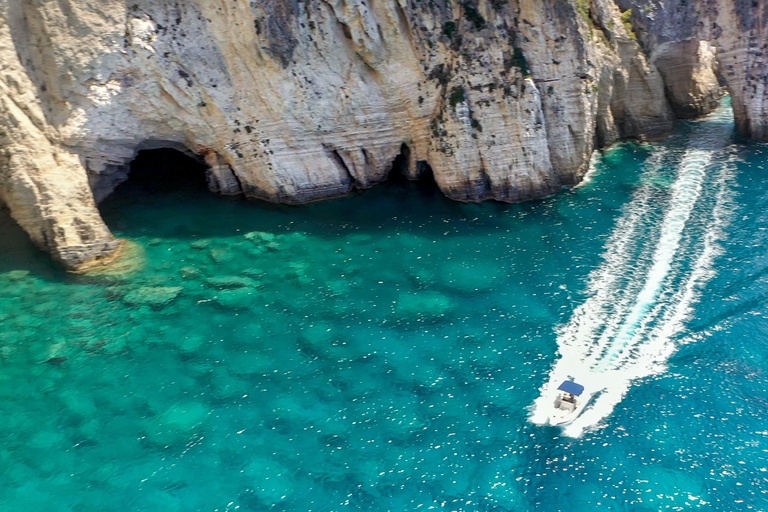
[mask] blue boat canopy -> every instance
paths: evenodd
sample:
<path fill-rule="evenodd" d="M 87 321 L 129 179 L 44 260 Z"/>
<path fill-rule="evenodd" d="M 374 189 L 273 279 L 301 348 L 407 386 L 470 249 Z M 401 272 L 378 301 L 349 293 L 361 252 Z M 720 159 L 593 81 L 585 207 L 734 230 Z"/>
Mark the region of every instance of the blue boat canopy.
<path fill-rule="evenodd" d="M 578 384 L 571 380 L 565 380 L 558 388 L 558 390 L 578 396 L 582 394 L 584 390 L 584 386 Z"/>

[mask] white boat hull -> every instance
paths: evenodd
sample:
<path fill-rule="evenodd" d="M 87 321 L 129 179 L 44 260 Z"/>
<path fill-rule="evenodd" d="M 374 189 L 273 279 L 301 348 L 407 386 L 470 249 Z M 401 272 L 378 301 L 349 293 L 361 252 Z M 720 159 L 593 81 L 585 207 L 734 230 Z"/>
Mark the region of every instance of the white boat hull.
<path fill-rule="evenodd" d="M 553 404 L 553 407 L 548 416 L 548 424 L 555 426 L 563 426 L 572 423 L 583 411 L 592 396 L 589 395 L 583 395 L 576 398 L 573 410 L 563 410 L 558 407 L 561 397 L 558 397 Z"/>

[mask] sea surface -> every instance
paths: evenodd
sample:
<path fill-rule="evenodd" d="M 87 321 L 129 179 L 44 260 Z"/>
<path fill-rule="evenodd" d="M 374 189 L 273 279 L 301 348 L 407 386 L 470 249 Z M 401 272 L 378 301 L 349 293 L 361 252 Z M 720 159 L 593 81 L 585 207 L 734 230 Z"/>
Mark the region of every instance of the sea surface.
<path fill-rule="evenodd" d="M 67 275 L 34 247 L 5 213 L 0 218 L 0 511 L 417 511 L 768 511 L 768 145 L 738 140 L 727 103 L 710 118 L 681 124 L 671 139 L 652 144 L 622 143 L 596 156 L 585 184 L 547 199 L 515 205 L 454 203 L 428 183 L 389 182 L 342 199 L 294 208 L 216 196 L 184 184 L 159 190 L 128 183 L 100 207 L 114 234 L 129 240 L 127 261 L 109 273 Z M 569 429 L 540 425 L 553 383 L 571 374 L 595 391 L 590 408 Z"/>

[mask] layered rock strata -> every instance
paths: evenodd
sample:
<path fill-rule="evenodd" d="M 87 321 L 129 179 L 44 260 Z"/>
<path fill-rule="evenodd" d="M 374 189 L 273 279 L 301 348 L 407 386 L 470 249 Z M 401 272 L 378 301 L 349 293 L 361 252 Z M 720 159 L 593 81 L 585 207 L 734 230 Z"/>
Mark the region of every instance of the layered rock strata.
<path fill-rule="evenodd" d="M 623 9 L 631 9 L 630 21 L 651 59 L 665 77 L 672 104 L 678 114 L 687 117 L 706 113 L 715 107 L 719 86 L 711 68 L 717 68 L 720 81 L 731 95 L 736 124 L 743 136 L 764 140 L 768 139 L 768 5 L 765 1 L 724 0 L 617 0 Z"/>
<path fill-rule="evenodd" d="M 663 75 L 669 101 L 676 115 L 681 118 L 694 118 L 711 112 L 718 106 L 723 93 L 716 74 L 717 67 L 716 50 L 708 41 L 692 38 L 679 41 L 671 41 L 658 45 L 652 55 L 652 61 Z"/>
<path fill-rule="evenodd" d="M 385 180 L 396 159 L 411 179 L 430 169 L 440 189 L 453 199 L 517 201 L 549 195 L 582 179 L 593 150 L 625 136 L 655 136 L 670 130 L 673 118 L 660 72 L 646 57 L 613 0 L 435 0 L 426 3 L 403 0 L 267 0 L 260 2 L 209 0 L 84 0 L 76 2 L 26 0 L 0 3 L 0 198 L 34 241 L 71 269 L 108 257 L 118 245 L 99 216 L 93 197 L 104 198 L 127 176 L 127 163 L 144 147 L 177 147 L 202 157 L 209 164 L 209 186 L 213 191 L 288 203 L 300 203 L 343 195 Z M 693 102 L 676 91 L 677 76 L 707 75 L 702 59 L 680 64 L 661 53 L 656 57 L 667 73 L 667 86 L 676 109 Z M 703 99 L 704 111 L 712 98 L 696 92 Z"/>

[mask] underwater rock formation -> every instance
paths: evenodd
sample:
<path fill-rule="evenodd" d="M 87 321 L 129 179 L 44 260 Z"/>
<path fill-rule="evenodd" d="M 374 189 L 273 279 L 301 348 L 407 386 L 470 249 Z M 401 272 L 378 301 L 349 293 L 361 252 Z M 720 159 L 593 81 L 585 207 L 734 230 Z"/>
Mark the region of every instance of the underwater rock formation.
<path fill-rule="evenodd" d="M 295 204 L 339 196 L 385 181 L 396 159 L 410 179 L 430 170 L 443 193 L 460 201 L 517 201 L 545 196 L 581 181 L 593 150 L 627 136 L 653 137 L 670 130 L 673 120 L 661 74 L 647 57 L 614 0 L 438 0 L 427 2 L 349 0 L 236 2 L 217 0 L 87 0 L 65 3 L 47 0 L 0 3 L 0 199 L 33 240 L 69 268 L 78 268 L 110 255 L 119 245 L 101 219 L 93 198 L 104 199 L 127 175 L 127 165 L 142 148 L 172 147 L 197 155 L 209 165 L 208 184 L 212 191 Z M 676 111 L 704 112 L 712 102 L 710 55 L 691 63 L 677 64 L 673 54 L 658 51 L 657 59 L 668 80 L 666 85 Z M 760 134 L 747 123 L 748 133 Z"/>

